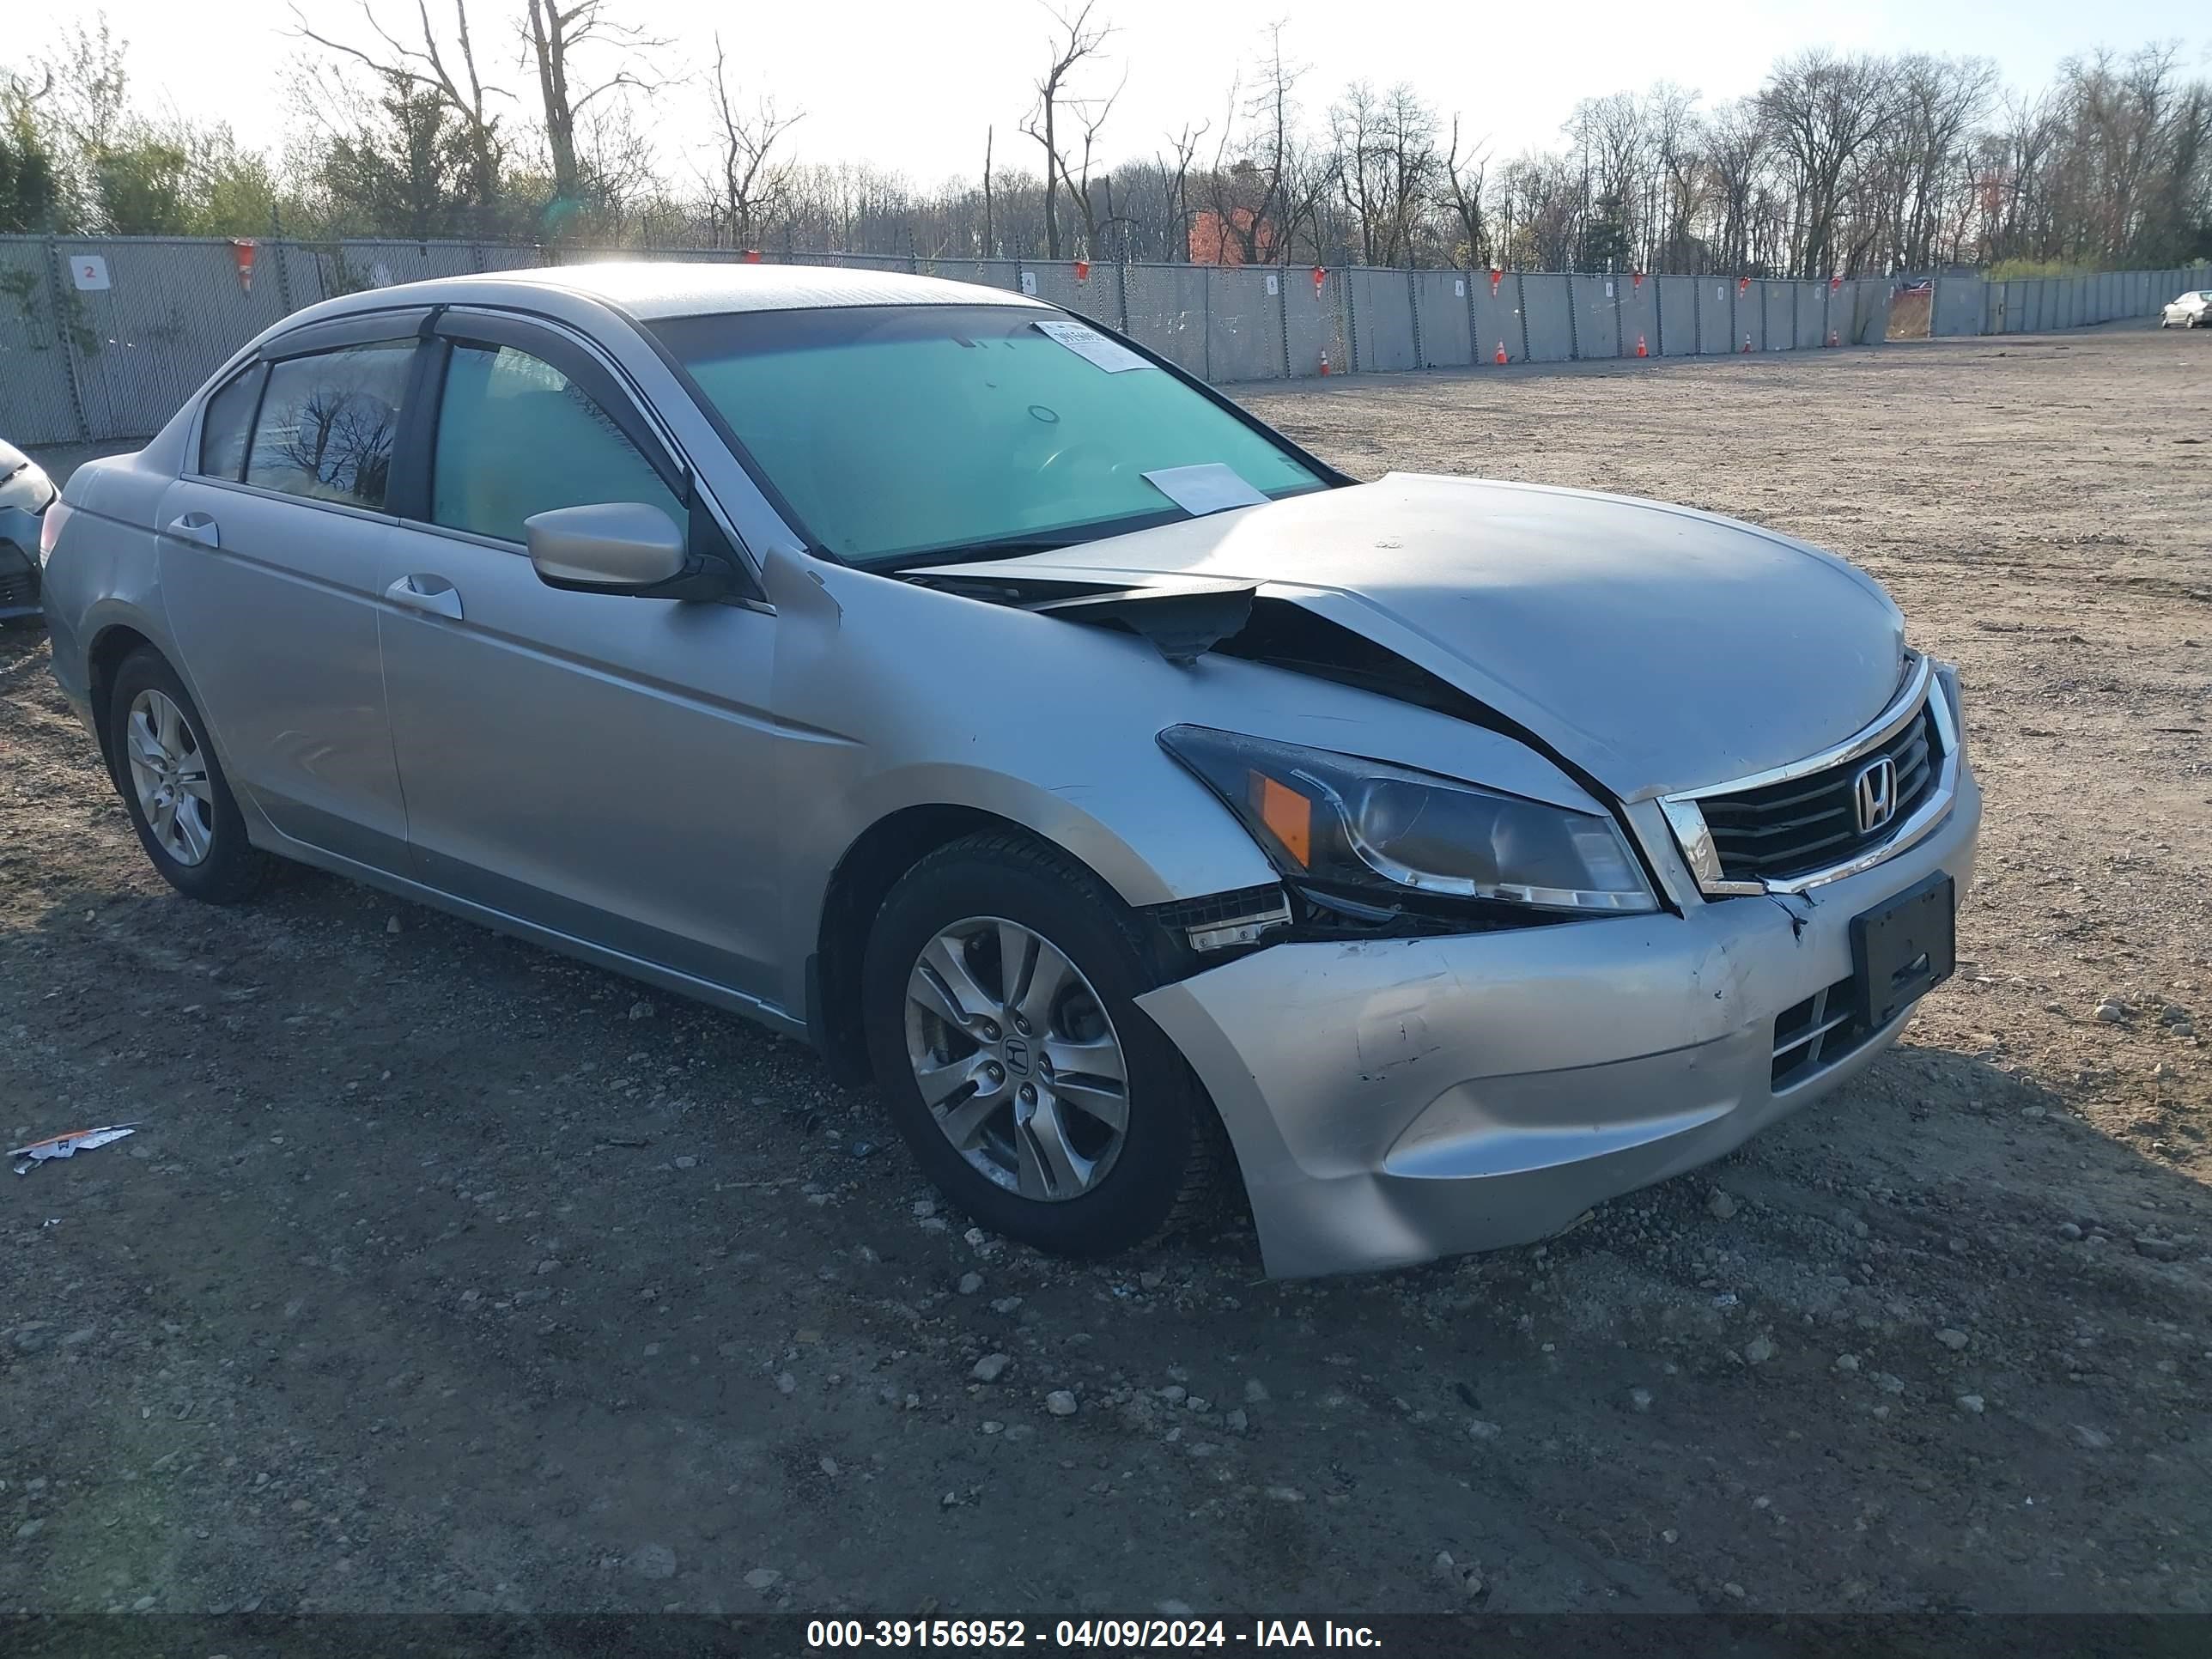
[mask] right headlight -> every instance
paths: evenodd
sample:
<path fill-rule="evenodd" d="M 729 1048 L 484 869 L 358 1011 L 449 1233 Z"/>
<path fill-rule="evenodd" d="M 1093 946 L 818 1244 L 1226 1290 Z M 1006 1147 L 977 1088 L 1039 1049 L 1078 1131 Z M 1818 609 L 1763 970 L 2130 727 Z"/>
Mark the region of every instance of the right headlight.
<path fill-rule="evenodd" d="M 1521 906 L 1549 913 L 1645 913 L 1658 904 L 1613 821 L 1392 764 L 1191 726 L 1177 726 L 1159 734 L 1161 745 L 1218 795 L 1288 879 L 1389 904 L 1416 894 Z"/>

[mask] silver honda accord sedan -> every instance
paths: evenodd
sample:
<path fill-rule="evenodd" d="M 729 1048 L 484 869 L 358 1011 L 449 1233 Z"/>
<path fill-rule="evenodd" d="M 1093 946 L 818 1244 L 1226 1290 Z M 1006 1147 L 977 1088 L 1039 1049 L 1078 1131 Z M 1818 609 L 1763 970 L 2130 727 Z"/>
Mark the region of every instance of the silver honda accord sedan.
<path fill-rule="evenodd" d="M 1146 349 L 1062 311 L 995 289 L 852 271 L 636 263 L 438 280 L 331 300 L 284 320 L 231 359 L 142 452 L 82 465 L 41 526 L 54 673 L 94 735 L 149 859 L 185 895 L 245 900 L 273 854 L 343 873 L 806 1037 L 846 1080 L 872 1079 L 925 1171 L 982 1225 L 1057 1252 L 1111 1252 L 1160 1232 L 1235 1171 L 1275 1273 L 1378 1267 L 1545 1237 L 1599 1200 L 1703 1164 L 1864 1069 L 1948 973 L 1980 816 L 1953 670 L 1914 651 L 1884 591 L 1838 558 L 1785 537 L 1686 508 L 1571 490 L 1405 473 L 1358 483 Z"/>

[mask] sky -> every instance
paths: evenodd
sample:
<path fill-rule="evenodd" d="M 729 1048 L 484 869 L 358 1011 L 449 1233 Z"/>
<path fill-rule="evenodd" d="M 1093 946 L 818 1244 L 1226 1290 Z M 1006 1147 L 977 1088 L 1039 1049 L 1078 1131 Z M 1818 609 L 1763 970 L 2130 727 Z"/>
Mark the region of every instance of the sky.
<path fill-rule="evenodd" d="M 1555 9 L 1439 0 L 1098 0 L 1097 15 L 1115 23 L 1103 88 L 1127 70 L 1127 83 L 1105 132 L 1108 161 L 1163 153 L 1168 134 L 1191 119 L 1222 122 L 1231 77 L 1251 59 L 1268 22 L 1285 21 L 1287 54 L 1308 66 L 1299 97 L 1315 120 L 1348 81 L 1406 82 L 1499 158 L 1561 143 L 1559 128 L 1577 100 L 1672 80 L 1717 102 L 1753 89 L 1775 56 L 1804 46 L 1990 57 L 2011 87 L 2041 86 L 2063 56 L 2181 35 L 2190 70 L 2212 73 L 2212 25 L 2176 28 L 2199 11 L 2141 0 L 1707 0 L 1695 7 L 1586 0 Z M 986 128 L 996 125 L 998 155 L 1036 168 L 1037 146 L 1018 132 L 1053 24 L 1038 0 L 833 0 L 735 6 L 713 0 L 609 0 L 617 15 L 644 19 L 677 44 L 663 54 L 665 73 L 686 74 L 711 61 L 711 37 L 720 27 L 735 87 L 805 112 L 791 139 L 803 161 L 869 161 L 924 185 L 980 173 Z M 224 118 L 249 146 L 277 147 L 290 120 L 287 63 L 304 45 L 286 36 L 290 11 L 267 0 L 228 8 L 222 0 L 58 0 L 40 9 L 58 27 L 103 9 L 129 52 L 136 98 L 198 118 Z M 672 85 L 653 100 L 650 118 L 672 174 L 688 179 L 711 131 L 704 88 Z M 522 0 L 470 0 L 485 79 L 512 88 L 526 115 L 535 85 L 521 67 L 520 35 L 492 20 L 522 15 Z M 367 40 L 356 0 L 301 0 L 312 26 L 338 39 Z M 392 25 L 412 19 L 410 0 L 369 0 Z"/>

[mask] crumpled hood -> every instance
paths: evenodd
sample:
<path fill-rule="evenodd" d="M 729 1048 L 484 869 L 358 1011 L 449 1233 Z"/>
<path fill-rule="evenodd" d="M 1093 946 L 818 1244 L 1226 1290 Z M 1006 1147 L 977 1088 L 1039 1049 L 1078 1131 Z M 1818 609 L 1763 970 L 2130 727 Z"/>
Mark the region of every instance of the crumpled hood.
<path fill-rule="evenodd" d="M 1696 787 L 1799 760 L 1855 734 L 1881 711 L 1897 690 L 1905 665 L 1901 614 L 1878 585 L 1838 558 L 1769 531 L 1668 504 L 1541 486 L 1394 473 L 1380 480 L 1118 537 L 1075 548 L 966 568 L 975 571 L 1091 581 L 1183 575 L 1251 581 L 1355 630 L 1458 687 L 1534 733 L 1626 799 Z"/>

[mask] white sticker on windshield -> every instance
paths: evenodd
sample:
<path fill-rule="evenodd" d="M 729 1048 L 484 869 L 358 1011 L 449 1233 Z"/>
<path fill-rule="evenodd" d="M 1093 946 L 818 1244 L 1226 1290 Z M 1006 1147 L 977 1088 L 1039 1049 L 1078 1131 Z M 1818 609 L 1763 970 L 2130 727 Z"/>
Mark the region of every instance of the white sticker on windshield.
<path fill-rule="evenodd" d="M 1087 325 L 1073 321 L 1041 320 L 1033 325 L 1044 335 L 1107 372 L 1115 373 L 1152 368 L 1143 357 Z"/>
<path fill-rule="evenodd" d="M 1224 463 L 1208 463 L 1146 471 L 1141 476 L 1169 499 L 1193 516 L 1201 516 L 1224 510 L 1266 503 L 1267 498 Z"/>

